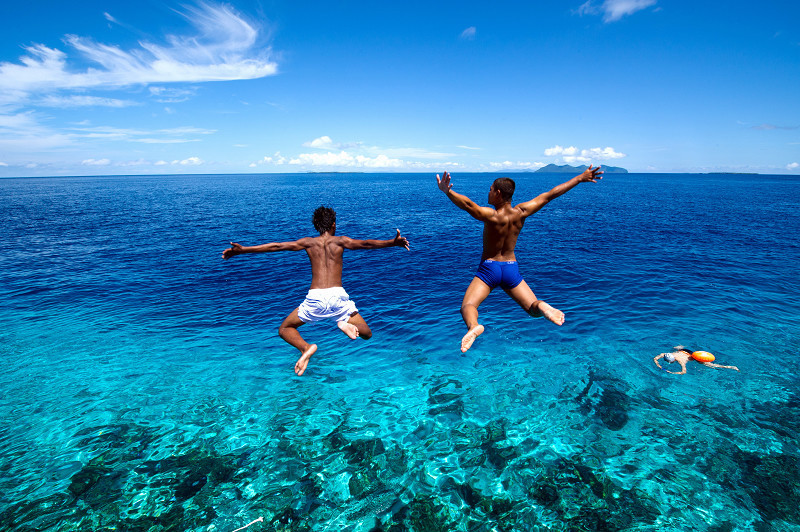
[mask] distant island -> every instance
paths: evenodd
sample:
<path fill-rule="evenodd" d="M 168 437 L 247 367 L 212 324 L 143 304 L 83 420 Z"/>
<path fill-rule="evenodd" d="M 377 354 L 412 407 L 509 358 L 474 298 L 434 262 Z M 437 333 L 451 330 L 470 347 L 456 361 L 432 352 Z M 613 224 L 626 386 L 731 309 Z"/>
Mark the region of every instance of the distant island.
<path fill-rule="evenodd" d="M 538 173 L 580 173 L 589 168 L 585 165 L 578 166 L 562 165 L 549 164 L 535 171 Z M 627 169 L 611 166 L 601 165 L 603 173 L 628 173 Z"/>

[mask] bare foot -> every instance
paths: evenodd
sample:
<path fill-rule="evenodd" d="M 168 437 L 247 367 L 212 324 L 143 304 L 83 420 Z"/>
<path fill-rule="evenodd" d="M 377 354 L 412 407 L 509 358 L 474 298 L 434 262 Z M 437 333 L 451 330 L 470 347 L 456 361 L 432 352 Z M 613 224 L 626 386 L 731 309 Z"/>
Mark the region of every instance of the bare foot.
<path fill-rule="evenodd" d="M 354 339 L 359 338 L 359 333 L 358 328 L 354 325 L 345 321 L 338 321 L 337 325 L 349 338 Z"/>
<path fill-rule="evenodd" d="M 462 339 L 461 344 L 461 351 L 465 352 L 470 349 L 472 345 L 476 338 L 484 332 L 484 327 L 479 324 L 472 328 L 466 333 Z"/>
<path fill-rule="evenodd" d="M 307 367 L 309 361 L 312 355 L 316 352 L 317 348 L 317 344 L 311 344 L 305 352 L 301 356 L 298 360 L 295 365 L 295 372 L 298 376 L 302 376 Z"/>
<path fill-rule="evenodd" d="M 538 308 L 544 317 L 555 324 L 559 326 L 563 325 L 565 318 L 564 313 L 557 309 L 556 309 L 545 302 L 540 300 L 539 303 Z"/>

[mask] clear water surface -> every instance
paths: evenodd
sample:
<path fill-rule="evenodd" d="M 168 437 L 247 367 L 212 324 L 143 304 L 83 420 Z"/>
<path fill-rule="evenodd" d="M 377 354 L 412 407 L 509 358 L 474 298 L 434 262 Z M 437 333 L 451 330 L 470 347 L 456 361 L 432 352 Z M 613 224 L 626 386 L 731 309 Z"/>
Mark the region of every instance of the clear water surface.
<path fill-rule="evenodd" d="M 486 332 L 466 355 L 460 352 L 460 302 L 480 257 L 481 226 L 439 193 L 433 175 L 370 174 L 103 177 L 0 180 L 0 524 L 2 530 L 234 530 L 262 517 L 251 530 L 411 531 L 568 530 L 798 530 L 800 526 L 800 398 L 797 360 L 800 334 L 800 178 L 762 175 L 608 175 L 600 184 L 582 184 L 528 220 L 517 247 L 522 272 L 538 296 L 567 313 L 564 327 L 530 318 L 499 290 L 480 307 Z M 304 297 L 311 277 L 305 253 L 290 252 L 220 260 L 228 241 L 253 244 L 312 236 L 311 211 L 321 203 L 337 209 L 339 233 L 358 238 L 390 238 L 399 227 L 413 248 L 346 252 L 344 284 L 374 332 L 374 339 L 349 341 L 331 322 L 304 326 L 300 331 L 320 347 L 303 378 L 292 373 L 297 353 L 277 336 L 277 326 Z M 684 377 L 658 371 L 651 358 L 678 343 L 707 351 L 742 371 L 714 370 L 693 363 Z M 519 173 L 515 200 L 528 200 L 571 176 Z M 455 189 L 484 204 L 493 174 L 455 174 Z"/>

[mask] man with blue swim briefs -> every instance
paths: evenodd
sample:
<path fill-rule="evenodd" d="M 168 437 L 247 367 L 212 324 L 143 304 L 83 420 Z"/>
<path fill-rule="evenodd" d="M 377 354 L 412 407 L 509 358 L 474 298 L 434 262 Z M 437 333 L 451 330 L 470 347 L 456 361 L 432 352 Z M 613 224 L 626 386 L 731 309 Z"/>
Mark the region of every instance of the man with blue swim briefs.
<path fill-rule="evenodd" d="M 484 326 L 478 323 L 478 307 L 498 285 L 532 317 L 544 317 L 559 326 L 565 322 L 564 314 L 536 297 L 519 272 L 515 251 L 517 239 L 527 217 L 541 210 L 546 204 L 584 182 L 596 182 L 602 178 L 600 167 L 595 168 L 591 166 L 582 173 L 529 201 L 512 206 L 511 201 L 515 188 L 515 182 L 509 178 L 497 178 L 489 188 L 488 201 L 492 207 L 480 206 L 466 196 L 452 191 L 451 175 L 445 171 L 442 177 L 436 175 L 438 186 L 454 204 L 484 224 L 482 258 L 476 274 L 466 291 L 461 308 L 462 317 L 468 329 L 461 341 L 461 351 L 466 353 L 478 336 L 484 332 Z"/>
<path fill-rule="evenodd" d="M 335 320 L 339 328 L 351 339 L 361 338 L 365 340 L 371 338 L 372 332 L 342 286 L 343 250 L 377 249 L 391 247 L 403 247 L 408 250 L 409 244 L 406 238 L 401 236 L 399 228 L 393 240 L 358 240 L 343 236 L 336 236 L 336 214 L 332 208 L 321 206 L 313 214 L 312 223 L 321 236 L 303 238 L 293 242 L 277 242 L 253 246 L 242 246 L 231 241 L 231 248 L 225 249 L 222 256 L 226 259 L 245 253 L 262 253 L 305 250 L 311 262 L 312 278 L 310 289 L 303 303 L 290 313 L 279 328 L 279 334 L 285 341 L 299 350 L 301 354 L 295 365 L 295 372 L 299 377 L 304 373 L 311 357 L 317 350 L 317 345 L 305 342 L 297 328 L 306 323 L 329 319 Z"/>

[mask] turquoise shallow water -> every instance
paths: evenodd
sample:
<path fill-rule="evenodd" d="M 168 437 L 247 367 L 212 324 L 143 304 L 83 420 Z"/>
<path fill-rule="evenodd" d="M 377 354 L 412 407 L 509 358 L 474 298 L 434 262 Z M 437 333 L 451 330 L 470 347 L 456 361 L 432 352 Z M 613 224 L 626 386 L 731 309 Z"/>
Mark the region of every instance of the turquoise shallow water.
<path fill-rule="evenodd" d="M 465 355 L 457 348 L 464 329 L 457 309 L 479 259 L 480 225 L 443 198 L 430 175 L 306 174 L 296 175 L 107 177 L 0 180 L 2 251 L 0 262 L 0 528 L 11 530 L 233 530 L 263 516 L 250 530 L 797 530 L 800 526 L 800 397 L 798 385 L 800 178 L 787 176 L 609 175 L 599 184 L 582 184 L 527 221 L 517 248 L 522 272 L 538 296 L 567 313 L 564 327 L 529 318 L 502 293 L 493 293 L 480 309 L 487 331 Z M 398 226 L 413 244 L 411 252 L 395 249 L 346 253 L 344 284 L 374 332 L 373 340 L 350 342 L 331 324 L 306 325 L 300 331 L 320 347 L 302 379 L 291 372 L 297 354 L 277 336 L 277 326 L 305 295 L 311 275 L 304 252 L 220 259 L 229 239 L 249 244 L 311 236 L 310 213 L 320 203 L 337 209 L 339 233 L 359 238 L 390 238 Z M 651 358 L 679 343 L 710 351 L 742 372 L 692 366 L 684 377 L 658 371 Z M 518 174 L 516 200 L 531 198 L 570 176 Z M 455 189 L 483 202 L 494 174 L 454 175 Z"/>

